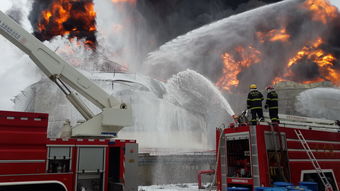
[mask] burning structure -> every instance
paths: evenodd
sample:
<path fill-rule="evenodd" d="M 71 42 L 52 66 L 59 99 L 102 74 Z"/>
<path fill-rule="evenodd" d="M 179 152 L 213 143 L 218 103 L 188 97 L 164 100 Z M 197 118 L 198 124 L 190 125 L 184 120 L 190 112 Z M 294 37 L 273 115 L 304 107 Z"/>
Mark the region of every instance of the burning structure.
<path fill-rule="evenodd" d="M 197 71 L 206 75 L 222 89 L 228 92 L 245 92 L 250 83 L 258 83 L 260 87 L 286 80 L 302 83 L 309 83 L 325 81 L 331 81 L 335 86 L 339 84 L 338 80 L 339 62 L 338 53 L 339 42 L 335 37 L 336 32 L 339 28 L 339 11 L 327 1 L 309 0 L 305 1 L 287 1 L 267 6 L 225 19 L 200 28 L 178 38 L 164 45 L 157 51 L 150 54 L 146 62 L 162 71 L 157 73 L 163 76 L 170 75 L 183 68 L 193 68 Z M 181 51 L 181 55 L 174 55 Z M 190 47 L 190 51 L 185 50 Z"/>

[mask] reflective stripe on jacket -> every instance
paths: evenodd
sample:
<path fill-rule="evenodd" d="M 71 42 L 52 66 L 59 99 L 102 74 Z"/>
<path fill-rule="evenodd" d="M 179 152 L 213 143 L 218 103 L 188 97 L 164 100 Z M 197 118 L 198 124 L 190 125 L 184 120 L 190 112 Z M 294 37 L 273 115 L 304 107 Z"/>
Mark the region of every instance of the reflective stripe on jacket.
<path fill-rule="evenodd" d="M 272 91 L 267 94 L 266 104 L 265 102 L 266 107 L 268 107 L 270 109 L 278 109 L 278 94 L 274 91 Z"/>
<path fill-rule="evenodd" d="M 249 92 L 247 102 L 247 108 L 250 109 L 262 109 L 262 102 L 264 99 L 262 93 L 257 90 L 253 90 Z"/>

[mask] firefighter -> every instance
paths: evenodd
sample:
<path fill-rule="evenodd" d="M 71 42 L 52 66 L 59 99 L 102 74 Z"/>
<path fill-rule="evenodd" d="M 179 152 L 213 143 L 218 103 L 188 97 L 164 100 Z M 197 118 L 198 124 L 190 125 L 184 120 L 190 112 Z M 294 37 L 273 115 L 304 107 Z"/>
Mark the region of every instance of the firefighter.
<path fill-rule="evenodd" d="M 262 102 L 264 99 L 262 93 L 257 90 L 256 84 L 251 84 L 250 87 L 250 91 L 248 95 L 247 104 L 247 109 L 250 109 L 252 117 L 251 122 L 252 125 L 256 125 L 257 121 L 257 116 L 259 117 L 260 121 L 264 121 L 262 106 Z"/>
<path fill-rule="evenodd" d="M 278 95 L 274 89 L 273 86 L 267 86 L 266 89 L 268 93 L 267 92 L 267 96 L 265 104 L 265 109 L 269 109 L 269 116 L 272 122 L 272 124 L 276 124 L 279 123 L 278 110 Z"/>

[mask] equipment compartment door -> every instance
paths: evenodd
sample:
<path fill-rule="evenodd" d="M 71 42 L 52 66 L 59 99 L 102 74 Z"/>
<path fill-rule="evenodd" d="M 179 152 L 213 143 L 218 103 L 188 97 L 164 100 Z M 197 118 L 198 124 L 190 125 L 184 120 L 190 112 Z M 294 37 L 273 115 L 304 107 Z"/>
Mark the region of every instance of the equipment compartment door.
<path fill-rule="evenodd" d="M 77 191 L 84 191 L 82 190 L 91 191 L 102 191 L 103 189 L 103 179 L 104 169 L 105 149 L 102 147 L 79 147 L 78 152 L 78 157 L 77 184 Z"/>
<path fill-rule="evenodd" d="M 228 136 L 227 139 L 227 157 L 228 173 L 228 177 L 241 178 L 250 178 L 252 177 L 250 160 L 250 154 L 249 137 L 247 136 Z"/>

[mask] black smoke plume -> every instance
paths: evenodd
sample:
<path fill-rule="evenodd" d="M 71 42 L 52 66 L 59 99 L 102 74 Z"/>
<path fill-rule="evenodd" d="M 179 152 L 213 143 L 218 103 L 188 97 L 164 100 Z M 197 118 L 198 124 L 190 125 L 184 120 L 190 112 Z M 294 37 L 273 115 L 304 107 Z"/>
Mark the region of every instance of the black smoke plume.
<path fill-rule="evenodd" d="M 239 13 L 262 6 L 266 4 L 277 2 L 282 0 L 137 0 L 137 8 L 146 20 L 148 26 L 156 37 L 159 45 L 160 45 L 178 36 L 212 22 Z"/>
<path fill-rule="evenodd" d="M 92 48 L 95 48 L 97 42 L 95 34 L 97 30 L 89 30 L 91 26 L 95 27 L 95 18 L 91 19 L 87 18 L 81 15 L 86 15 L 86 6 L 89 4 L 93 4 L 93 0 L 38 0 L 34 0 L 32 4 L 32 9 L 29 15 L 29 19 L 32 25 L 34 32 L 35 36 L 42 41 L 46 40 L 50 40 L 54 37 L 59 35 L 63 35 L 67 34 L 70 39 L 76 38 L 79 39 L 85 39 L 86 43 L 84 43 L 88 45 Z M 45 11 L 51 9 L 53 3 L 60 3 L 63 8 L 68 9 L 65 7 L 71 6 L 69 11 L 70 17 L 66 21 L 62 23 L 62 30 L 57 30 L 59 24 L 55 21 L 61 16 L 56 12 L 52 12 L 52 16 L 48 20 L 44 20 L 42 14 Z M 40 27 L 42 24 L 43 28 Z"/>

